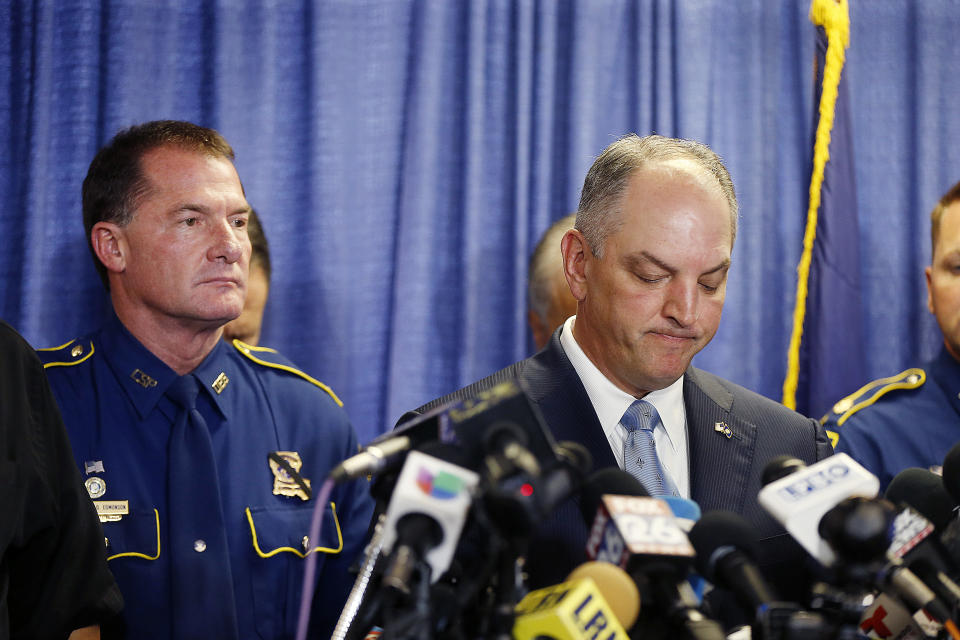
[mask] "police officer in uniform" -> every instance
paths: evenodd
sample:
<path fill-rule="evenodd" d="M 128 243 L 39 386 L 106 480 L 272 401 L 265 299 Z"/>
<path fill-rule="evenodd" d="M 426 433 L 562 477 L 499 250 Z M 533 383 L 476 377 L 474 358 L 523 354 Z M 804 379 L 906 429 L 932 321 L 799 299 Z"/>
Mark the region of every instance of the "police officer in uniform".
<path fill-rule="evenodd" d="M 935 316 L 944 338 L 944 345 L 936 357 L 921 368 L 910 368 L 897 375 L 872 382 L 837 403 L 825 418 L 825 425 L 837 451 L 847 453 L 880 478 L 882 489 L 903 469 L 917 467 L 938 470 L 947 452 L 960 438 L 960 299 L 960 183 L 956 183 L 940 200 L 931 214 L 932 260 L 925 270 L 928 295 L 927 307 Z"/>
<path fill-rule="evenodd" d="M 245 226 L 249 211 L 228 143 L 215 131 L 184 122 L 158 120 L 122 131 L 94 157 L 83 186 L 84 223 L 95 261 L 109 290 L 114 313 L 98 331 L 40 354 L 67 426 L 77 463 L 103 524 L 108 561 L 125 598 L 126 638 L 290 638 L 295 632 L 307 555 L 318 555 L 313 627 L 317 636 L 329 634 L 353 583 L 348 567 L 362 548 L 373 505 L 364 481 L 338 485 L 327 499 L 317 494 L 331 467 L 358 450 L 355 434 L 335 394 L 271 349 L 221 341 L 222 327 L 243 308 L 251 249 Z M 318 540 L 310 538 L 311 517 L 318 502 L 323 516 Z"/>

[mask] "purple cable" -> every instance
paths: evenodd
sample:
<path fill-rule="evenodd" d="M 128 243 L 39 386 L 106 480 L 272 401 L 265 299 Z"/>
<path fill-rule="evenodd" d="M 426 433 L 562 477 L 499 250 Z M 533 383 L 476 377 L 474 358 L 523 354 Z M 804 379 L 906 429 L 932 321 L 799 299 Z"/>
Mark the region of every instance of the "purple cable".
<path fill-rule="evenodd" d="M 314 586 L 314 580 L 316 569 L 316 554 L 309 550 L 306 559 L 306 566 L 303 581 L 301 600 L 298 618 L 296 640 L 305 640 L 309 622 Z M 333 487 L 334 481 L 328 478 L 324 481 L 316 498 L 316 503 L 314 507 L 309 534 L 309 540 L 319 542 L 322 522 L 322 515 Z"/>

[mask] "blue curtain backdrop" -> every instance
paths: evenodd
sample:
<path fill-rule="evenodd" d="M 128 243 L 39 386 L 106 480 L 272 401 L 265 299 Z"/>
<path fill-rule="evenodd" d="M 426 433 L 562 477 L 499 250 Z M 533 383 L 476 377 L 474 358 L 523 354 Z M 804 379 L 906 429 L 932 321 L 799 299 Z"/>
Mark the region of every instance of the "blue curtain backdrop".
<path fill-rule="evenodd" d="M 58 345 L 97 325 L 108 307 L 83 238 L 78 190 L 94 151 L 121 127 L 154 118 L 186 119 L 217 128 L 232 142 L 249 200 L 262 214 L 273 252 L 274 272 L 263 343 L 278 348 L 340 393 L 363 441 L 391 427 L 402 412 L 521 358 L 531 350 L 524 319 L 526 260 L 542 229 L 575 208 L 584 173 L 602 148 L 624 132 L 657 133 L 705 140 L 727 159 L 741 200 L 742 217 L 724 316 L 718 335 L 696 363 L 779 400 L 805 215 L 811 154 L 813 29 L 806 0 L 551 0 L 12 0 L 0 14 L 0 67 L 8 89 L 0 94 L 0 314 L 37 346 Z M 887 375 L 933 353 L 939 341 L 926 308 L 922 267 L 930 260 L 927 215 L 938 196 L 960 177 L 960 84 L 960 8 L 954 0 L 851 0 L 852 41 L 844 71 L 850 92 L 868 376 Z"/>

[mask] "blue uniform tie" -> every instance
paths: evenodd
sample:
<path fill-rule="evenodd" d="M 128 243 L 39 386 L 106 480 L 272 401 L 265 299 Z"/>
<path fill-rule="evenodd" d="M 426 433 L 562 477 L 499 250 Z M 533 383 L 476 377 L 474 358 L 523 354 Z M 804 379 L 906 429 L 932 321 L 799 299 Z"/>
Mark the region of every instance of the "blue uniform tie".
<path fill-rule="evenodd" d="M 662 424 L 658 413 L 652 404 L 643 400 L 635 400 L 627 409 L 620 422 L 628 432 L 624 445 L 624 466 L 626 471 L 638 479 L 651 496 L 668 495 L 679 495 L 677 488 L 663 468 L 657 455 L 653 431 L 657 426 Z"/>
<path fill-rule="evenodd" d="M 206 422 L 196 407 L 199 381 L 194 375 L 186 375 L 175 380 L 165 393 L 180 408 L 170 436 L 168 455 L 169 554 L 172 572 L 171 599 L 173 606 L 172 619 L 175 638 L 237 638 L 235 601 L 218 476 L 210 435 Z"/>

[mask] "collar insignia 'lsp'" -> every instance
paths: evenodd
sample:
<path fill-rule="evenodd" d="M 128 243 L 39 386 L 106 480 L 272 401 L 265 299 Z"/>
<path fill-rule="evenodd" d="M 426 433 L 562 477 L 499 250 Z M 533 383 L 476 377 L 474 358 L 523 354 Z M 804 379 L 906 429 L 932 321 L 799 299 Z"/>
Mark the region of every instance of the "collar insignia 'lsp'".
<path fill-rule="evenodd" d="M 269 458 L 269 465 L 274 477 L 273 494 L 300 498 L 305 501 L 309 500 L 310 496 L 280 464 Z M 298 452 L 292 451 L 277 451 L 276 454 L 289 464 L 292 469 L 299 473 L 302 466 L 302 461 Z M 308 490 L 311 486 L 309 479 L 301 477 Z"/>

